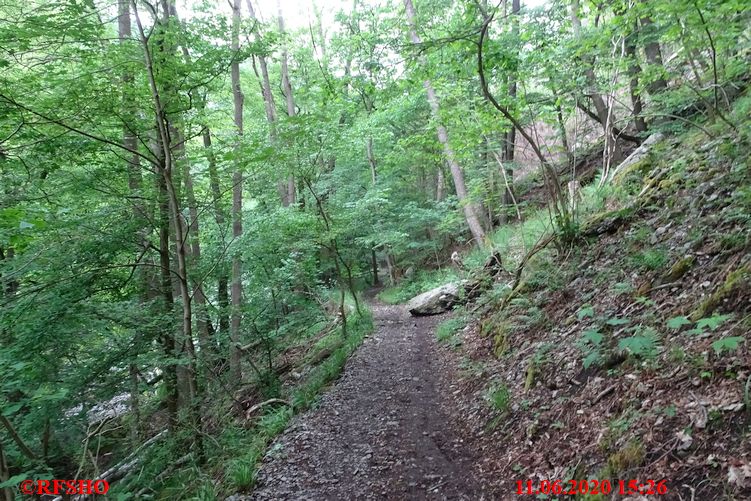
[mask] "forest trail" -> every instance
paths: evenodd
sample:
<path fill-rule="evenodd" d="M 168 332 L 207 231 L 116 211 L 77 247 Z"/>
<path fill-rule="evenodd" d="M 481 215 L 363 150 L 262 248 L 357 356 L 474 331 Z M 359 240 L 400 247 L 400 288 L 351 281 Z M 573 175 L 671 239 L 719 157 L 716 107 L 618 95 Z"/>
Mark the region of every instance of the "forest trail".
<path fill-rule="evenodd" d="M 452 390 L 449 385 L 453 364 L 437 345 L 434 332 L 440 317 L 411 317 L 403 306 L 390 306 L 374 302 L 372 306 L 376 328 L 348 363 L 342 376 L 322 397 L 318 406 L 297 417 L 272 446 L 259 472 L 257 488 L 247 499 L 262 500 L 375 499 L 480 499 L 479 490 L 471 471 L 473 462 L 470 448 L 461 440 L 451 420 Z"/>

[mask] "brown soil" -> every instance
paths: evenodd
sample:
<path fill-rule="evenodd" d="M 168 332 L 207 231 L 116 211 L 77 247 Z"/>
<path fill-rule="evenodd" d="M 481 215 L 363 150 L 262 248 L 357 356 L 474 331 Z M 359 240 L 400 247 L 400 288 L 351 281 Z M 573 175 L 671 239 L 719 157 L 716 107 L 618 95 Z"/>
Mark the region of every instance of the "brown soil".
<path fill-rule="evenodd" d="M 294 419 L 290 426 L 272 446 L 259 472 L 257 488 L 248 499 L 260 500 L 343 499 L 481 499 L 484 495 L 472 473 L 472 449 L 460 437 L 459 428 L 451 416 L 456 415 L 452 374 L 456 368 L 455 358 L 449 350 L 437 346 L 433 332 L 441 317 L 411 318 L 403 307 L 376 303 L 372 305 L 376 329 L 347 364 L 341 378 L 321 399 L 319 405 Z"/>

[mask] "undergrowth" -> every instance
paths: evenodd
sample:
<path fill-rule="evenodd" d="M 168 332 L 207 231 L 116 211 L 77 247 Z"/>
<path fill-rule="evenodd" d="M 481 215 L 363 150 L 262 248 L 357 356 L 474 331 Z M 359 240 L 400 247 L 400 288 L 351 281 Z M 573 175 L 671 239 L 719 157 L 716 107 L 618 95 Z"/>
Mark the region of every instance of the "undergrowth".
<path fill-rule="evenodd" d="M 397 304 L 405 302 L 419 294 L 449 282 L 457 280 L 459 278 L 456 270 L 449 268 L 440 268 L 438 269 L 417 271 L 413 277 L 403 280 L 397 284 L 386 288 L 378 294 L 378 298 L 382 301 L 389 304 Z"/>
<path fill-rule="evenodd" d="M 334 348 L 326 358 L 313 368 L 294 386 L 280 389 L 279 397 L 289 403 L 265 406 L 260 413 L 246 420 L 231 412 L 219 417 L 213 433 L 204 432 L 204 455 L 211 460 L 200 466 L 193 455 L 189 455 L 189 460 L 165 481 L 158 475 L 162 472 L 168 470 L 175 459 L 186 454 L 180 450 L 179 440 L 170 441 L 154 447 L 148 454 L 141 474 L 133 481 L 113 485 L 110 495 L 119 501 L 150 498 L 157 499 L 194 499 L 209 501 L 220 499 L 233 492 L 246 492 L 252 489 L 256 480 L 257 469 L 270 444 L 287 426 L 293 416 L 312 407 L 323 390 L 340 375 L 349 356 L 356 350 L 373 327 L 372 314 L 361 305 L 363 316 L 352 313 L 347 318 L 347 338 L 342 337 L 341 327 L 337 327 L 316 343 L 318 348 L 326 346 Z M 136 489 L 135 485 L 151 485 L 155 487 L 145 491 Z M 230 398 L 223 407 L 234 406 Z M 352 298 L 348 297 L 348 306 L 353 306 Z M 152 479 L 144 483 L 144 478 Z"/>

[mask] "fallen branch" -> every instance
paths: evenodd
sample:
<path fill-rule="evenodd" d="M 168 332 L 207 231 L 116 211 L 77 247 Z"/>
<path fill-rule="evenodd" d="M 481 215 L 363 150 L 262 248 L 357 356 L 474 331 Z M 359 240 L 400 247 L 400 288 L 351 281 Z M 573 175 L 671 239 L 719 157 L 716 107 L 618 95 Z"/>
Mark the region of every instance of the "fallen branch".
<path fill-rule="evenodd" d="M 0 414 L 0 421 L 6 429 L 23 454 L 27 456 L 28 458 L 34 460 L 38 458 L 33 452 L 26 444 L 17 432 L 8 418 Z"/>
<path fill-rule="evenodd" d="M 272 398 L 265 401 L 259 403 L 251 407 L 247 410 L 245 414 L 247 420 L 255 412 L 265 406 L 271 404 L 276 403 L 283 404 L 287 406 L 292 406 L 287 400 L 276 398 Z"/>
<path fill-rule="evenodd" d="M 596 404 L 606 396 L 610 394 L 611 393 L 613 393 L 617 386 L 613 385 L 612 385 L 599 393 L 591 403 L 591 405 L 595 405 Z"/>
<path fill-rule="evenodd" d="M 535 245 L 524 257 L 518 266 L 515 273 L 513 282 L 511 286 L 511 291 L 503 301 L 500 308 L 504 309 L 515 295 L 515 294 L 519 287 L 522 274 L 526 265 L 531 258 L 539 252 L 546 248 L 556 237 L 556 233 L 552 233 L 539 241 Z"/>
<path fill-rule="evenodd" d="M 123 461 L 114 466 L 91 481 L 94 482 L 103 480 L 109 483 L 113 482 L 122 478 L 135 469 L 141 460 L 138 456 L 138 454 L 168 434 L 168 430 L 164 430 L 142 444 L 132 453 L 126 457 Z M 82 501 L 88 498 L 89 495 L 84 494 L 72 497 L 72 501 Z M 63 501 L 63 496 L 58 496 L 51 501 Z"/>

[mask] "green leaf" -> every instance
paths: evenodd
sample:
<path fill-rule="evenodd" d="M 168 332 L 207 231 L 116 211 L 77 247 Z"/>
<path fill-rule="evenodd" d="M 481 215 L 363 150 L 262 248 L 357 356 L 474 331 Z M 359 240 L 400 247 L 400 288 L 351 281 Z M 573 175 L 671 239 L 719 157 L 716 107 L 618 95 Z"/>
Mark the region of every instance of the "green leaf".
<path fill-rule="evenodd" d="M 615 326 L 624 325 L 630 323 L 630 320 L 626 318 L 615 317 L 607 320 L 606 323 L 608 325 Z"/>
<path fill-rule="evenodd" d="M 22 473 L 9 478 L 9 479 L 1 483 L 0 484 L 0 489 L 8 487 L 17 487 L 20 483 L 28 478 L 28 475 Z"/>
<path fill-rule="evenodd" d="M 667 321 L 667 327 L 671 329 L 680 329 L 682 326 L 690 324 L 691 322 L 687 317 L 683 316 L 679 316 L 671 318 Z"/>
<path fill-rule="evenodd" d="M 581 309 L 577 312 L 577 316 L 579 320 L 581 320 L 586 317 L 593 317 L 594 315 L 594 309 L 592 305 L 586 304 L 587 305 L 583 305 Z"/>
<path fill-rule="evenodd" d="M 657 355 L 657 344 L 656 333 L 648 330 L 641 335 L 637 335 L 627 338 L 621 340 L 618 345 L 621 350 L 627 351 L 638 357 L 645 358 L 652 358 Z"/>
<path fill-rule="evenodd" d="M 19 410 L 20 410 L 23 405 L 22 403 L 17 403 L 4 407 L 2 410 L 2 415 L 7 417 L 11 416 L 17 412 Z"/>
<path fill-rule="evenodd" d="M 587 369 L 594 364 L 596 364 L 600 361 L 601 357 L 599 351 L 595 350 L 588 354 L 583 360 L 583 368 Z"/>
<path fill-rule="evenodd" d="M 714 315 L 711 317 L 703 318 L 696 322 L 696 328 L 701 329 L 708 328 L 713 331 L 717 329 L 722 324 L 733 316 L 732 314 L 727 314 L 725 315 Z"/>
<path fill-rule="evenodd" d="M 744 342 L 746 338 L 739 336 L 734 336 L 730 337 L 723 338 L 712 343 L 712 347 L 715 351 L 717 355 L 721 355 L 723 352 L 728 351 L 728 352 L 737 350 L 739 348 L 740 344 Z"/>
<path fill-rule="evenodd" d="M 595 346 L 599 346 L 602 341 L 604 337 L 600 332 L 594 329 L 584 331 L 582 338 L 585 342 L 589 342 Z"/>

